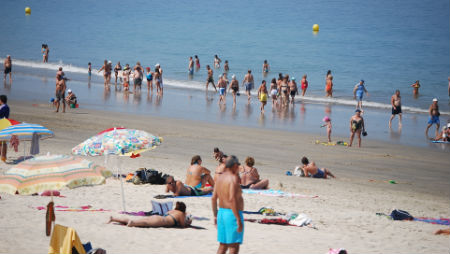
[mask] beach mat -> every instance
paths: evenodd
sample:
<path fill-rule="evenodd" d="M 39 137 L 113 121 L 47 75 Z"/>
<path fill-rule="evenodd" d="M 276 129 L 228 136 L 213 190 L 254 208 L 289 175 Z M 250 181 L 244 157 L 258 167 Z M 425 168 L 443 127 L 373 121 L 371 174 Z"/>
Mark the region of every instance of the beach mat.
<path fill-rule="evenodd" d="M 448 218 L 438 218 L 420 217 L 414 217 L 414 221 L 420 221 L 433 224 L 444 225 L 450 225 L 450 219 Z"/>
<path fill-rule="evenodd" d="M 209 193 L 209 194 L 197 196 L 182 196 L 166 195 L 158 195 L 154 196 L 155 199 L 159 199 L 176 198 L 182 198 L 199 197 L 212 197 L 212 193 Z"/>
<path fill-rule="evenodd" d="M 316 195 L 307 195 L 299 194 L 284 192 L 280 190 L 275 190 L 271 189 L 267 190 L 257 190 L 249 189 L 245 189 L 241 191 L 246 194 L 256 194 L 266 196 L 279 197 L 283 197 L 302 198 L 318 198 L 318 196 Z"/>

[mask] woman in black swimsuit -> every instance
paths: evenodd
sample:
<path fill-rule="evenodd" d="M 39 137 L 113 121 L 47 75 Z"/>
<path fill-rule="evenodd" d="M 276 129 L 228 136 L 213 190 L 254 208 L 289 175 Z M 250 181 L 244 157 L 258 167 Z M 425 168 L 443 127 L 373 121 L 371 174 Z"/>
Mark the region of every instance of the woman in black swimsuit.
<path fill-rule="evenodd" d="M 176 206 L 174 210 L 170 210 L 165 216 L 155 215 L 149 216 L 142 219 L 136 220 L 127 219 L 115 218 L 111 216 L 109 223 L 113 222 L 117 222 L 121 224 L 126 225 L 129 227 L 178 227 L 185 228 L 191 224 L 190 220 L 186 221 L 186 205 L 182 202 L 176 202 Z"/>
<path fill-rule="evenodd" d="M 364 132 L 365 130 L 364 120 L 361 116 L 361 110 L 356 108 L 355 115 L 352 116 L 350 120 L 350 129 L 351 133 L 350 138 L 349 147 L 353 145 L 352 144 L 355 134 L 357 134 L 358 140 L 358 146 L 361 147 L 361 132 Z"/>

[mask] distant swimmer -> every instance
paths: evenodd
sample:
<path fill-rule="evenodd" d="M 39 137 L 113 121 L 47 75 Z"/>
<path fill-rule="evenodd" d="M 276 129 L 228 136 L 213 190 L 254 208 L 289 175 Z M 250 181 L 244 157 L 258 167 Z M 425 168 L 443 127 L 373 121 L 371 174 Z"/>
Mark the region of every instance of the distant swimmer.
<path fill-rule="evenodd" d="M 222 76 L 224 75 L 219 75 L 219 79 L 217 85 L 218 89 L 219 87 L 219 92 L 220 98 L 217 104 L 226 103 L 226 94 L 225 94 L 227 86 L 227 80 Z"/>
<path fill-rule="evenodd" d="M 12 80 L 12 63 L 11 56 L 9 55 L 7 55 L 6 59 L 4 61 L 4 80 L 6 83 L 6 77 L 8 73 L 9 75 L 9 81 L 11 84 Z"/>
<path fill-rule="evenodd" d="M 332 77 L 331 72 L 329 69 L 329 75 L 327 72 L 326 83 L 325 91 L 326 93 L 326 97 L 332 97 L 333 91 L 333 75 Z"/>
<path fill-rule="evenodd" d="M 217 89 L 214 83 L 213 72 L 213 71 L 208 64 L 206 67 L 208 74 L 208 76 L 206 82 L 206 92 L 208 92 L 208 87 L 210 82 L 212 84 L 216 92 L 217 92 Z"/>
<path fill-rule="evenodd" d="M 439 117 L 440 115 L 438 103 L 438 99 L 436 98 L 434 98 L 432 103 L 429 108 L 429 118 L 427 127 L 425 133 L 427 137 L 428 135 L 428 131 L 430 127 L 434 124 L 436 124 L 436 132 L 435 136 L 438 136 L 440 125 L 440 121 Z"/>
<path fill-rule="evenodd" d="M 189 57 L 189 61 L 188 70 L 189 75 L 193 75 L 194 71 L 194 62 L 192 57 Z"/>
<path fill-rule="evenodd" d="M 355 134 L 357 135 L 358 141 L 358 146 L 361 147 L 361 134 L 362 132 L 365 133 L 365 126 L 363 117 L 361 116 L 361 112 L 363 112 L 359 109 L 356 109 L 355 111 L 355 115 L 352 116 L 350 120 L 350 130 L 351 132 L 349 145 L 347 146 L 351 147 L 352 145 Z"/>
<path fill-rule="evenodd" d="M 228 72 L 229 70 L 229 65 L 228 60 L 225 60 L 224 67 L 224 72 Z"/>
<path fill-rule="evenodd" d="M 200 61 L 197 55 L 194 56 L 195 60 L 196 70 L 197 72 L 200 68 Z"/>
<path fill-rule="evenodd" d="M 264 79 L 258 90 L 258 95 L 257 93 L 258 98 L 261 103 L 261 105 L 260 109 L 262 114 L 264 114 L 264 108 L 267 102 L 268 97 L 268 93 L 266 85 L 266 81 Z"/>
<path fill-rule="evenodd" d="M 89 62 L 88 65 L 88 71 L 89 81 L 91 77 L 92 67 L 91 62 Z"/>
<path fill-rule="evenodd" d="M 119 76 L 119 71 L 123 70 L 122 69 L 122 67 L 119 60 L 114 68 L 115 78 L 115 84 L 117 84 L 118 74 Z"/>
<path fill-rule="evenodd" d="M 103 75 L 104 79 L 104 84 L 105 86 L 109 85 L 111 77 L 112 65 L 111 66 L 112 62 L 110 61 L 104 60 L 104 65 L 99 69 L 98 73 L 99 73 L 103 70 L 104 71 Z"/>
<path fill-rule="evenodd" d="M 417 81 L 410 86 L 413 87 L 413 94 L 416 99 L 419 93 L 419 89 L 421 85 L 420 84 L 419 80 L 415 80 Z"/>
<path fill-rule="evenodd" d="M 220 63 L 222 62 L 221 59 L 217 56 L 219 55 L 215 55 L 214 60 L 214 68 L 216 69 L 220 68 Z"/>
<path fill-rule="evenodd" d="M 360 82 L 356 84 L 353 90 L 354 98 L 357 102 L 356 104 L 356 108 L 362 109 L 362 101 L 364 93 L 366 93 L 368 97 L 369 95 L 365 87 L 365 82 L 364 80 L 360 80 Z"/>
<path fill-rule="evenodd" d="M 233 100 L 233 105 L 236 105 L 236 95 L 238 95 L 239 91 L 239 84 L 238 80 L 237 80 L 235 75 L 233 73 L 232 78 L 232 80 L 230 86 L 229 85 L 229 90 L 232 90 Z"/>
<path fill-rule="evenodd" d="M 134 84 L 134 92 L 138 88 L 140 92 L 141 88 L 143 79 L 144 71 L 144 70 L 140 63 L 141 62 L 137 62 L 133 69 L 134 70 L 133 74 Z"/>
<path fill-rule="evenodd" d="M 253 89 L 254 85 L 254 78 L 252 74 L 251 75 L 251 70 L 249 69 L 247 74 L 246 74 L 242 83 L 245 88 L 246 93 L 248 97 L 248 103 L 250 103 L 251 97 L 251 90 Z"/>
<path fill-rule="evenodd" d="M 41 50 L 43 54 L 43 62 L 46 63 L 48 62 L 49 52 L 49 48 L 47 44 L 42 44 L 42 46 Z"/>
<path fill-rule="evenodd" d="M 277 99 L 279 91 L 278 90 L 277 81 L 274 77 L 271 82 L 270 89 L 270 93 L 272 100 L 272 107 L 277 106 L 278 102 Z"/>
<path fill-rule="evenodd" d="M 301 82 L 302 96 L 304 96 L 307 90 L 308 86 L 307 75 L 305 75 L 307 74 L 303 75 Z"/>
<path fill-rule="evenodd" d="M 264 76 L 268 74 L 267 73 L 270 71 L 270 67 L 267 60 L 264 60 L 264 62 L 262 68 L 262 72 Z"/>
<path fill-rule="evenodd" d="M 296 93 L 298 96 L 298 87 L 295 81 L 296 80 L 295 77 L 292 77 L 292 78 L 288 85 L 289 85 L 289 89 L 291 98 L 291 103 L 293 106 L 294 102 L 294 100 Z"/>
<path fill-rule="evenodd" d="M 147 86 L 149 92 L 150 90 L 152 94 L 153 92 L 153 72 L 152 74 L 151 69 L 150 67 L 146 67 L 146 74 Z"/>
<path fill-rule="evenodd" d="M 395 115 L 398 115 L 399 119 L 398 127 L 401 128 L 402 126 L 402 115 L 401 100 L 400 91 L 398 90 L 396 90 L 394 95 L 392 95 L 391 100 L 392 110 L 392 114 L 389 121 L 389 128 L 391 128 L 392 124 L 392 120 L 394 119 Z"/>

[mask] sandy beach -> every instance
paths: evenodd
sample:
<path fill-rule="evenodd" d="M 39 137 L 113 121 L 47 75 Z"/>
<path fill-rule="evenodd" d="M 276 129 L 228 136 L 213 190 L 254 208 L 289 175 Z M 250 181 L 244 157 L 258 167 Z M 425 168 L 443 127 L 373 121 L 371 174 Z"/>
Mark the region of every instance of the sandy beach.
<path fill-rule="evenodd" d="M 41 154 L 70 154 L 71 148 L 104 129 L 116 126 L 141 129 L 164 138 L 163 144 L 156 149 L 142 154 L 140 158 L 110 158 L 107 166 L 111 169 L 122 167 L 122 173 L 134 171 L 140 167 L 153 168 L 183 180 L 191 157 L 198 154 L 203 158 L 203 165 L 214 171 L 217 165 L 212 156 L 212 149 L 217 146 L 228 154 L 235 154 L 242 161 L 248 156 L 254 156 L 261 178 L 270 178 L 270 188 L 305 195 L 305 197 L 271 197 L 244 193 L 245 211 L 256 211 L 263 207 L 271 207 L 280 212 L 294 212 L 308 214 L 316 228 L 269 225 L 245 222 L 244 243 L 241 247 L 241 253 L 325 253 L 330 248 L 345 248 L 351 253 L 449 253 L 449 236 L 435 236 L 433 231 L 447 227 L 416 221 L 392 221 L 383 216 L 376 216 L 378 212 L 389 214 L 394 209 L 405 210 L 418 217 L 450 217 L 450 184 L 448 174 L 448 153 L 434 149 L 404 146 L 364 140 L 362 149 L 339 146 L 314 145 L 317 135 L 220 125 L 200 122 L 98 111 L 85 109 L 69 110 L 64 114 L 53 113 L 49 105 L 10 101 L 11 119 L 44 125 L 55 132 L 55 137 L 40 142 Z M 90 241 L 94 247 L 104 248 L 110 253 L 214 253 L 218 246 L 211 208 L 211 200 L 207 197 L 193 197 L 181 199 L 166 199 L 162 201 L 185 201 L 188 213 L 203 220 L 194 220 L 193 224 L 207 229 L 132 228 L 106 223 L 111 215 L 117 216 L 122 209 L 119 180 L 109 178 L 104 185 L 61 190 L 65 198 L 54 197 L 55 205 L 75 207 L 90 205 L 95 209 L 106 209 L 106 212 L 56 212 L 56 223 L 75 228 L 83 242 Z M 50 238 L 45 236 L 45 210 L 36 210 L 37 206 L 44 206 L 50 201 L 48 197 L 1 194 L 0 206 L 1 244 L 0 253 L 47 253 Z M 165 185 L 138 185 L 124 183 L 128 211 L 150 211 L 153 195 L 164 194 Z M 336 179 L 320 180 L 284 175 L 287 170 L 293 170 L 304 154 L 321 166 L 328 168 L 336 175 Z M 9 161 L 24 154 L 21 146 L 18 154 L 9 149 Z M 104 157 L 89 157 L 88 159 L 103 165 Z M 6 172 L 12 165 L 2 163 L 0 173 Z M 245 218 L 262 219 L 263 215 L 245 215 Z M 390 184 L 388 180 L 395 180 L 398 184 Z"/>

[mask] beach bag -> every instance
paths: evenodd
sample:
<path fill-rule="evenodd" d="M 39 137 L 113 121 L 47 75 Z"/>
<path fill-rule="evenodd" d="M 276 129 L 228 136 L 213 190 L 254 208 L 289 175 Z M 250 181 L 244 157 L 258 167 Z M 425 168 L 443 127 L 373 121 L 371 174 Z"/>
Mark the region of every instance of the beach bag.
<path fill-rule="evenodd" d="M 164 174 L 164 177 L 161 172 L 156 171 L 158 170 L 151 169 L 141 168 L 136 172 L 135 176 L 140 179 L 140 183 L 158 184 L 160 185 L 165 184 L 167 176 L 169 175 Z"/>
<path fill-rule="evenodd" d="M 407 211 L 399 210 L 400 209 L 396 209 L 392 211 L 390 217 L 394 220 L 413 220 L 414 218 L 414 217 L 410 215 Z"/>

